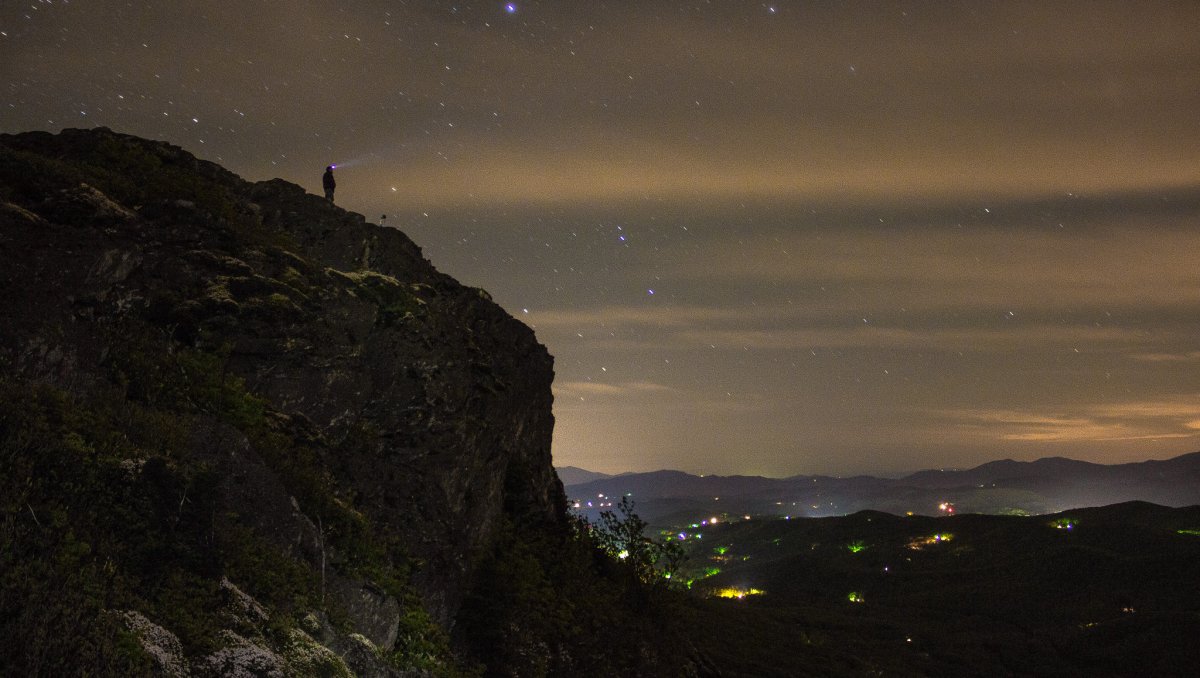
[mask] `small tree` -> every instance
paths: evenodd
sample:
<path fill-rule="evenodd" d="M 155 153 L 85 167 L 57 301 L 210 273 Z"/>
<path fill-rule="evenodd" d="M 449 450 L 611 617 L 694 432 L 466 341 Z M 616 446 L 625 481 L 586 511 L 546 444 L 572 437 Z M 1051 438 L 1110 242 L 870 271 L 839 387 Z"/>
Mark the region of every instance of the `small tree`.
<path fill-rule="evenodd" d="M 634 512 L 634 502 L 626 495 L 617 505 L 617 511 L 601 511 L 599 524 L 591 526 L 593 536 L 599 546 L 608 553 L 629 566 L 640 580 L 649 583 L 661 583 L 670 579 L 683 559 L 683 549 L 678 543 L 670 540 L 659 541 L 645 535 L 645 528 L 649 525 Z"/>

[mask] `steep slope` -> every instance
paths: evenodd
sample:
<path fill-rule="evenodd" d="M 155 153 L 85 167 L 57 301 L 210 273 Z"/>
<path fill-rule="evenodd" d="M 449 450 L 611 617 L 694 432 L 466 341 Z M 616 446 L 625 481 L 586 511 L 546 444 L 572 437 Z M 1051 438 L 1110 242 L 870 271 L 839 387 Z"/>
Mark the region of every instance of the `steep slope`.
<path fill-rule="evenodd" d="M 237 660 L 304 674 L 301 644 L 334 669 L 388 675 L 404 668 L 448 667 L 446 641 L 424 615 L 449 628 L 500 531 L 515 526 L 553 536 L 567 533 L 563 493 L 550 461 L 552 360 L 530 331 L 478 291 L 437 272 L 402 232 L 372 225 L 280 179 L 253 184 L 175 147 L 100 130 L 0 135 L 0 436 L 0 487 L 5 519 L 0 531 L 4 658 L 47 671 L 60 657 L 52 643 L 82 643 L 100 656 L 144 661 L 119 649 L 132 628 L 161 671 L 225 673 Z M 39 618 L 31 603 L 39 598 L 52 612 Z M 38 639 L 58 625 L 59 640 Z"/>

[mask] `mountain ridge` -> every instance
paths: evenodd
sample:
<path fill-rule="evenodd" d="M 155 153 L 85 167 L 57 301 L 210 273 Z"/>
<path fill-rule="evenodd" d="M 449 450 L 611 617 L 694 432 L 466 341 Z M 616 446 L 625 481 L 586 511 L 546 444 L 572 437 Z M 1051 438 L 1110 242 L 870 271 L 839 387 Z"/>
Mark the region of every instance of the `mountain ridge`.
<path fill-rule="evenodd" d="M 586 500 L 596 495 L 619 496 L 630 493 L 644 518 L 660 520 L 685 511 L 684 504 L 701 513 L 719 512 L 808 516 L 842 515 L 865 509 L 936 515 L 943 503 L 953 504 L 957 511 L 992 513 L 1040 513 L 1140 499 L 1168 506 L 1182 506 L 1200 503 L 1200 452 L 1191 452 L 1168 459 L 1106 465 L 1060 457 L 1046 457 L 1032 461 L 996 460 L 968 469 L 926 469 L 896 479 L 862 475 L 849 477 L 806 475 L 777 478 L 757 476 L 693 475 L 678 471 L 633 473 L 564 486 L 569 496 L 582 501 L 578 508 L 587 511 Z"/>

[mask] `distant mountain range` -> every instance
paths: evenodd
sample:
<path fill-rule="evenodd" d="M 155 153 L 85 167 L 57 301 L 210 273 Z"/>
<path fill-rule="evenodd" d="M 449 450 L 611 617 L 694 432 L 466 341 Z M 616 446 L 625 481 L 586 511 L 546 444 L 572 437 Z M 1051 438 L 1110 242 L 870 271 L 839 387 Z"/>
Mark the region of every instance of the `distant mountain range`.
<path fill-rule="evenodd" d="M 588 470 L 572 466 L 565 466 L 563 467 L 554 467 L 557 473 L 564 486 L 569 486 L 581 484 L 593 481 L 609 479 L 615 477 L 611 474 L 607 474 Z"/>
<path fill-rule="evenodd" d="M 1047 514 L 1078 507 L 1099 506 L 1137 500 L 1175 507 L 1200 504 L 1200 451 L 1166 460 L 1106 465 L 1055 457 L 1026 462 L 1002 459 L 967 470 L 923 470 L 901 478 L 806 476 L 771 478 L 756 476 L 700 476 L 669 470 L 611 476 L 573 467 L 558 468 L 568 496 L 580 512 L 592 519 L 628 493 L 633 498 L 637 515 L 657 525 L 687 524 L 707 516 L 771 516 L 822 517 L 844 515 L 867 509 L 897 514 L 936 515 L 945 512 L 999 514 Z"/>

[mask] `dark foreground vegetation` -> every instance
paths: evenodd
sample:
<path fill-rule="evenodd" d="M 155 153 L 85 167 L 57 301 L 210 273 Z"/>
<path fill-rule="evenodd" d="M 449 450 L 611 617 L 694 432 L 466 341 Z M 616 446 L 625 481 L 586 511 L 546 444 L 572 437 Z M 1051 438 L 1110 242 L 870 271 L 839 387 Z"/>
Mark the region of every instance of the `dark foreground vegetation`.
<path fill-rule="evenodd" d="M 618 532 L 580 523 L 564 533 L 506 523 L 457 618 L 454 648 L 448 633 L 429 618 L 407 581 L 415 565 L 402 546 L 343 504 L 316 461 L 272 426 L 262 405 L 234 381 L 222 382 L 206 356 L 185 354 L 129 373 L 102 398 L 83 402 L 50 388 L 0 379 L 0 639 L 0 674 L 30 676 L 97 675 L 162 675 L 164 664 L 138 638 L 147 631 L 130 621 L 132 612 L 169 631 L 178 640 L 164 666 L 181 668 L 186 657 L 207 657 L 191 673 L 220 676 L 236 665 L 218 661 L 233 632 L 249 641 L 241 647 L 259 646 L 277 651 L 289 675 L 349 676 L 347 664 L 318 643 L 324 625 L 348 632 L 354 625 L 342 603 L 326 593 L 321 568 L 280 548 L 222 506 L 222 478 L 212 459 L 181 457 L 176 448 L 211 422 L 201 412 L 250 437 L 305 506 L 319 506 L 332 571 L 365 575 L 401 603 L 399 636 L 391 650 L 379 653 L 381 670 L 418 671 L 418 675 L 451 676 L 491 675 L 548 676 L 586 669 L 609 675 L 684 675 L 696 671 L 686 635 L 689 616 L 682 595 L 657 574 L 647 553 L 632 559 L 617 558 Z M 273 659 L 252 660 L 242 660 L 272 676 Z M 155 395 L 149 396 L 139 375 L 154 374 Z"/>

